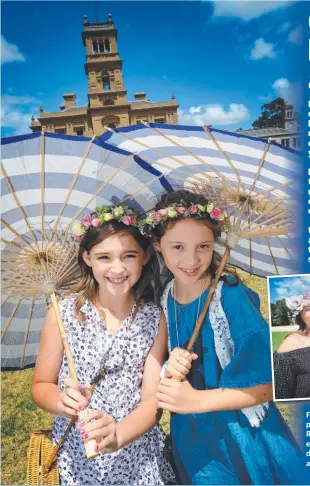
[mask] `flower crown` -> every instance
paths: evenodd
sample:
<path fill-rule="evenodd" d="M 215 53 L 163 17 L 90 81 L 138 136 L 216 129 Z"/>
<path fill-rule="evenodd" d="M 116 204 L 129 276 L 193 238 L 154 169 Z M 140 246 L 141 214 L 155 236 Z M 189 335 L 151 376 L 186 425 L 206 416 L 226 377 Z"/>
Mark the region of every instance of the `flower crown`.
<path fill-rule="evenodd" d="M 310 291 L 308 291 L 308 292 L 302 295 L 293 296 L 285 299 L 287 308 L 289 309 L 293 317 L 296 317 L 302 310 L 306 305 L 310 305 Z"/>
<path fill-rule="evenodd" d="M 152 231 L 155 227 L 164 223 L 169 220 L 193 217 L 197 219 L 204 219 L 207 217 L 214 221 L 217 225 L 224 225 L 227 215 L 219 208 L 214 206 L 213 202 L 208 202 L 206 205 L 187 203 L 181 199 L 181 203 L 174 203 L 165 208 L 160 209 L 156 211 L 152 211 L 148 213 L 145 219 L 140 219 L 138 222 L 138 226 L 142 234 L 151 235 Z"/>
<path fill-rule="evenodd" d="M 115 207 L 109 206 L 100 206 L 96 207 L 95 211 L 91 213 L 84 215 L 81 222 L 76 223 L 72 228 L 73 235 L 76 241 L 81 241 L 85 233 L 92 228 L 96 228 L 110 221 L 115 220 L 128 226 L 136 226 L 137 217 L 137 213 L 131 209 L 127 206 L 120 205 Z"/>

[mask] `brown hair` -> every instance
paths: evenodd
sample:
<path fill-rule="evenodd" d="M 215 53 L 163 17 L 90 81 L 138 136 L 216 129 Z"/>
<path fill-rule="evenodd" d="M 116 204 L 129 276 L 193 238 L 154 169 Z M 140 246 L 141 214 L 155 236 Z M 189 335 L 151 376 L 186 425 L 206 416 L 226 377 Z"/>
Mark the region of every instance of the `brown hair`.
<path fill-rule="evenodd" d="M 78 261 L 81 271 L 81 279 L 72 291 L 77 294 L 75 305 L 75 311 L 77 318 L 84 321 L 84 316 L 79 311 L 86 300 L 94 303 L 98 290 L 98 284 L 94 277 L 92 269 L 84 262 L 83 255 L 85 251 L 89 253 L 93 247 L 100 243 L 110 236 L 115 235 L 129 234 L 135 239 L 143 251 L 150 253 L 150 259 L 143 267 L 142 274 L 139 280 L 134 287 L 137 302 L 144 300 L 154 300 L 158 303 L 161 290 L 159 276 L 159 264 L 149 238 L 143 236 L 137 228 L 133 226 L 128 226 L 120 222 L 113 220 L 96 228 L 90 227 L 84 235 L 80 243 L 78 255 Z"/>
<path fill-rule="evenodd" d="M 164 194 L 154 208 L 155 211 L 166 208 L 172 204 L 184 204 L 189 205 L 194 204 L 206 205 L 210 202 L 204 196 L 184 189 Z M 161 224 L 155 226 L 152 230 L 152 234 L 153 240 L 160 240 L 164 235 L 167 228 L 173 227 L 181 218 L 177 220 L 167 220 Z M 201 221 L 213 232 L 214 239 L 221 235 L 221 225 L 217 223 L 206 212 L 206 217 L 198 219 Z M 229 265 L 225 265 L 224 270 L 227 273 L 233 278 L 228 279 L 226 275 L 221 275 L 220 280 L 231 286 L 238 285 L 240 280 L 235 270 Z M 209 270 L 212 278 L 214 278 L 218 267 L 222 257 L 214 250 Z M 166 283 L 172 279 L 173 275 L 168 270 L 168 275 Z"/>
<path fill-rule="evenodd" d="M 303 332 L 306 331 L 307 327 L 305 322 L 302 318 L 301 316 L 301 312 L 296 316 L 295 320 L 296 324 L 300 327 L 299 328 L 298 332 L 299 331 Z"/>
<path fill-rule="evenodd" d="M 293 331 L 287 334 L 284 338 L 285 339 L 289 336 L 293 334 L 305 335 L 305 331 L 307 331 L 307 327 L 305 321 L 302 319 L 301 314 L 302 310 L 295 318 L 295 321 L 299 328 L 297 331 Z"/>

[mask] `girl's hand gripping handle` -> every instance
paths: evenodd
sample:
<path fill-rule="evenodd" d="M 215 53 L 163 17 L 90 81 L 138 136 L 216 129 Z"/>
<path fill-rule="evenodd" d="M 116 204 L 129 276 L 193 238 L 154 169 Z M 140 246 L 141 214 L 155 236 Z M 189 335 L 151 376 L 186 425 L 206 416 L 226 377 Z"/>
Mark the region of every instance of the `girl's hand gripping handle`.
<path fill-rule="evenodd" d="M 91 393 L 85 389 L 83 385 L 77 383 L 68 376 L 64 381 L 64 389 L 61 393 L 59 399 L 59 406 L 62 411 L 64 415 L 71 419 L 87 407 L 90 401 L 91 397 Z"/>
<path fill-rule="evenodd" d="M 165 370 L 165 378 L 172 378 L 177 379 L 181 381 L 185 379 L 190 370 L 192 365 L 192 361 L 197 359 L 198 357 L 197 353 L 186 351 L 188 350 L 178 347 L 176 347 L 170 354 Z"/>
<path fill-rule="evenodd" d="M 64 381 L 65 386 L 63 391 L 60 396 L 60 404 L 65 414 L 71 418 L 78 415 L 80 421 L 84 419 L 88 416 L 89 412 L 87 409 L 91 398 L 91 392 L 85 389 L 83 385 L 77 383 L 68 376 Z M 90 440 L 84 442 L 85 450 L 87 458 L 93 458 L 97 456 L 98 452 L 96 449 L 96 440 Z"/>

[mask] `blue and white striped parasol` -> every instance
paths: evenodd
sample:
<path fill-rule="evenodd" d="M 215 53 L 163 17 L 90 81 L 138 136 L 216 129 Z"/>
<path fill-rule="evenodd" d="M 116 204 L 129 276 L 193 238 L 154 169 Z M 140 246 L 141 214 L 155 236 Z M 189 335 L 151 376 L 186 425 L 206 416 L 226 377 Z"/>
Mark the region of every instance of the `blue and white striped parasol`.
<path fill-rule="evenodd" d="M 296 233 L 298 226 L 298 209 L 301 196 L 302 158 L 300 153 L 273 142 L 207 127 L 194 127 L 143 123 L 139 125 L 112 130 L 111 128 L 99 138 L 102 146 L 137 154 L 154 168 L 163 172 L 173 188 L 182 185 L 195 191 L 202 192 L 227 212 L 230 217 L 230 263 L 258 276 L 295 273 L 298 269 L 298 238 Z"/>
<path fill-rule="evenodd" d="M 79 276 L 76 260 L 76 248 L 69 231 L 71 223 L 100 204 L 114 204 L 125 202 L 136 210 L 146 212 L 152 208 L 162 193 L 185 186 L 205 193 L 231 215 L 232 235 L 238 242 L 231 253 L 229 262 L 257 275 L 290 274 L 296 271 L 296 239 L 289 224 L 300 193 L 300 178 L 302 163 L 298 153 L 273 143 L 207 128 L 150 124 L 124 128 L 115 133 L 107 132 L 96 140 L 83 137 L 39 133 L 2 139 L 2 253 L 3 257 L 2 346 L 2 366 L 8 369 L 17 369 L 33 365 L 36 358 L 43 319 L 50 299 L 49 295 L 69 288 Z"/>
<path fill-rule="evenodd" d="M 173 187 L 180 184 L 205 195 L 225 209 L 229 219 L 229 226 L 221 247 L 225 249 L 215 277 L 212 283 L 205 303 L 187 347 L 191 351 L 200 330 L 225 264 L 228 262 L 260 276 L 295 273 L 299 265 L 296 249 L 298 218 L 298 204 L 301 192 L 302 159 L 296 151 L 288 150 L 273 142 L 244 136 L 234 133 L 212 130 L 208 126 L 194 127 L 150 124 L 144 123 L 139 126 L 116 130 L 108 129 L 113 135 L 105 134 L 100 138 L 106 147 L 113 147 L 137 154 L 155 168 L 162 171 Z"/>
<path fill-rule="evenodd" d="M 6 369 L 18 369 L 34 365 L 36 358 L 42 325 L 47 306 L 54 294 L 69 289 L 79 276 L 76 254 L 76 245 L 70 231 L 71 224 L 98 205 L 124 203 L 139 211 L 147 211 L 154 205 L 159 195 L 172 189 L 162 173 L 132 154 L 115 148 L 108 149 L 98 140 L 82 137 L 37 133 L 2 139 L 2 262 L 2 366 Z"/>

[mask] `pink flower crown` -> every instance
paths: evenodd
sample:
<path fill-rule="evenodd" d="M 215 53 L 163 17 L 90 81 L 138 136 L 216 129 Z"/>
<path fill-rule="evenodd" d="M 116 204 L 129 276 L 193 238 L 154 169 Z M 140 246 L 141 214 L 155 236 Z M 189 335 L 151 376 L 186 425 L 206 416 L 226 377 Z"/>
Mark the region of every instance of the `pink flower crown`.
<path fill-rule="evenodd" d="M 209 218 L 219 225 L 225 225 L 227 217 L 226 213 L 219 208 L 214 206 L 213 202 L 209 202 L 205 205 L 197 204 L 188 204 L 182 200 L 180 203 L 174 203 L 167 207 L 154 211 L 149 212 L 145 218 L 138 221 L 138 226 L 142 234 L 151 236 L 152 231 L 155 227 L 173 219 L 178 219 L 192 217 L 199 219 Z"/>
<path fill-rule="evenodd" d="M 85 233 L 92 228 L 96 228 L 104 224 L 114 220 L 128 226 L 138 226 L 136 225 L 138 214 L 127 206 L 120 205 L 115 207 L 109 206 L 100 206 L 96 207 L 95 211 L 87 214 L 83 217 L 81 222 L 76 223 L 72 228 L 73 233 L 75 241 L 81 241 Z"/>
<path fill-rule="evenodd" d="M 302 295 L 293 296 L 285 299 L 287 308 L 289 309 L 293 317 L 296 317 L 302 310 L 306 305 L 310 305 L 310 291 L 309 291 Z"/>

